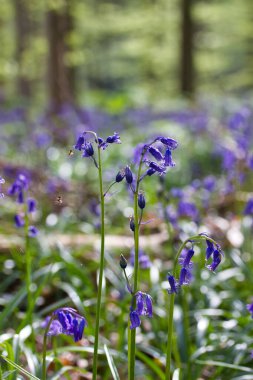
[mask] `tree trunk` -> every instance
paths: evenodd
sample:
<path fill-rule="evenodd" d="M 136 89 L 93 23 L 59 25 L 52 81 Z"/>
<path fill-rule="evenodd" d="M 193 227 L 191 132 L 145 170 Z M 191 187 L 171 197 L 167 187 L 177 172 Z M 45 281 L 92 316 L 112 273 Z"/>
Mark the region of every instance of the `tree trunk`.
<path fill-rule="evenodd" d="M 18 95 L 28 98 L 31 94 L 31 88 L 29 79 L 25 73 L 24 61 L 24 57 L 25 53 L 29 46 L 29 38 L 31 31 L 31 25 L 29 15 L 29 9 L 27 0 L 14 0 L 15 14 L 15 21 L 16 43 L 16 60 L 18 64 L 18 67 L 17 90 Z"/>
<path fill-rule="evenodd" d="M 66 58 L 65 54 L 69 51 L 68 37 L 70 32 L 73 30 L 73 20 L 70 11 L 71 1 L 65 0 L 63 9 L 52 9 L 48 11 L 47 16 L 48 41 L 49 47 L 49 60 L 48 65 L 49 87 L 49 93 L 51 109 L 54 112 L 58 112 L 64 104 L 72 104 L 74 101 L 74 95 L 75 71 L 73 67 L 66 65 Z"/>
<path fill-rule="evenodd" d="M 194 34 L 194 23 L 192 15 L 192 7 L 194 0 L 181 0 L 181 13 L 182 17 L 181 26 L 181 53 L 180 60 L 181 58 L 180 67 L 181 67 L 180 84 L 182 94 L 190 96 L 194 93 L 194 73 L 194 62 L 193 58 L 194 44 L 193 40 Z"/>

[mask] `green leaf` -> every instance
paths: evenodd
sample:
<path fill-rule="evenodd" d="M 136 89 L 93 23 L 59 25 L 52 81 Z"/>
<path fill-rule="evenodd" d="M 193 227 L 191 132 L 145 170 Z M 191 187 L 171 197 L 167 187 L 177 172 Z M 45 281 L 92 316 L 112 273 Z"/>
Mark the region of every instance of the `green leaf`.
<path fill-rule="evenodd" d="M 195 362 L 196 364 L 200 364 L 214 366 L 228 368 L 250 373 L 253 374 L 253 370 L 251 368 L 237 365 L 231 364 L 225 362 L 221 362 L 209 360 L 196 360 Z"/>
<path fill-rule="evenodd" d="M 157 363 L 156 362 L 157 358 L 152 358 L 152 359 L 144 354 L 143 352 L 139 351 L 137 351 L 136 354 L 136 356 L 140 359 L 154 372 L 158 375 L 159 379 L 164 380 L 165 378 L 164 371 L 161 369 L 159 364 Z"/>
<path fill-rule="evenodd" d="M 14 362 L 8 358 L 2 355 L 1 354 L 1 358 L 7 362 L 9 364 L 15 368 L 21 373 L 24 375 L 28 376 L 30 379 L 35 380 L 40 380 L 39 378 L 30 373 Z"/>
<path fill-rule="evenodd" d="M 112 376 L 114 380 L 120 380 L 120 378 L 115 364 L 113 358 L 110 353 L 105 343 L 104 345 L 104 349 L 105 353 L 108 363 Z"/>
<path fill-rule="evenodd" d="M 9 377 L 11 375 L 15 375 L 13 374 L 17 371 L 15 370 L 10 370 L 12 371 L 7 371 L 2 374 L 2 378 L 0 379 L 5 379 Z"/>

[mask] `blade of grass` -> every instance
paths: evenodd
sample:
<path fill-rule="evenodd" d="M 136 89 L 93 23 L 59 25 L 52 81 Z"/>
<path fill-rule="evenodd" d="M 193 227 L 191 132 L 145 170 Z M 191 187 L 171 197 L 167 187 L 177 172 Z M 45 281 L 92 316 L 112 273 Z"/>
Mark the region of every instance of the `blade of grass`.
<path fill-rule="evenodd" d="M 9 364 L 16 369 L 21 373 L 29 378 L 33 380 L 40 380 L 39 378 L 33 375 L 14 362 L 8 358 L 1 355 L 1 358 L 7 362 Z"/>
<path fill-rule="evenodd" d="M 112 376 L 114 380 L 120 380 L 120 378 L 115 364 L 113 358 L 110 353 L 106 344 L 104 344 L 104 349 L 105 353 L 108 363 Z"/>
<path fill-rule="evenodd" d="M 202 365 L 207 365 L 221 367 L 233 369 L 245 372 L 249 372 L 249 373 L 253 374 L 253 369 L 252 369 L 248 367 L 241 366 L 227 363 L 225 362 L 221 362 L 209 360 L 196 360 L 194 363 Z"/>
<path fill-rule="evenodd" d="M 156 363 L 154 358 L 150 358 L 140 351 L 136 351 L 136 356 L 144 362 L 152 371 L 158 375 L 159 379 L 164 380 L 165 380 L 165 376 L 164 372 Z"/>

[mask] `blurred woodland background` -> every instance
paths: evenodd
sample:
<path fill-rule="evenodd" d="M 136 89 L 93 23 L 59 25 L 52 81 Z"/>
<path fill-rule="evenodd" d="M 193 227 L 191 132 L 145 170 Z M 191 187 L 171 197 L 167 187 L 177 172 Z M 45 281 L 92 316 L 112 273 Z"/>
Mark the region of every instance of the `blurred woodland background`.
<path fill-rule="evenodd" d="M 63 104 L 104 105 L 115 111 L 132 104 L 139 105 L 160 102 L 166 99 L 174 100 L 184 96 L 191 97 L 200 93 L 212 93 L 244 94 L 252 89 L 253 81 L 253 21 L 253 1 L 246 0 L 94 0 L 0 0 L 0 37 L 1 45 L 0 68 L 0 100 L 2 104 L 12 106 L 17 105 L 47 107 L 57 111 Z"/>

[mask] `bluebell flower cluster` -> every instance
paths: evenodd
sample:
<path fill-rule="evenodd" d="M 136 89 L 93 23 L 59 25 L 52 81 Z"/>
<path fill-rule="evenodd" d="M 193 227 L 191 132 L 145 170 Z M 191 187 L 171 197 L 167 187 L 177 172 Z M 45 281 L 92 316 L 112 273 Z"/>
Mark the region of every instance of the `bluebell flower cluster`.
<path fill-rule="evenodd" d="M 96 133 L 92 131 L 84 131 L 82 135 L 79 135 L 75 144 L 73 148 L 77 150 L 82 151 L 82 157 L 87 158 L 91 158 L 93 161 L 96 167 L 98 168 L 98 164 L 94 156 L 95 156 L 94 152 L 93 143 L 87 138 L 88 134 L 92 135 L 94 139 L 94 141 L 97 145 L 99 149 L 101 149 L 105 150 L 108 146 L 110 144 L 117 143 L 115 144 L 120 144 L 121 142 L 119 134 L 115 132 L 113 136 L 108 136 L 104 141 L 101 137 L 97 137 Z"/>
<path fill-rule="evenodd" d="M 86 138 L 87 132 L 84 131 L 83 134 L 78 137 L 75 146 L 74 144 L 74 149 L 81 151 L 83 151 L 83 157 L 89 157 L 93 156 L 94 152 L 93 146 L 91 142 L 87 139 Z M 117 144 L 121 144 L 121 142 L 119 134 L 115 132 L 113 136 L 109 136 L 104 140 L 100 137 L 98 137 L 98 141 L 95 141 L 98 145 L 99 148 L 106 149 L 110 143 L 111 144 L 115 143 Z"/>
<path fill-rule="evenodd" d="M 194 255 L 194 250 L 193 245 L 189 250 L 184 249 L 182 252 L 178 260 L 178 264 L 181 266 L 179 277 L 178 281 L 170 272 L 167 277 L 170 287 L 168 290 L 168 294 L 177 293 L 182 285 L 188 285 L 192 280 L 193 276 L 192 272 L 193 268 L 193 264 L 192 259 Z M 206 262 L 212 260 L 210 264 L 206 265 L 206 268 L 213 272 L 217 269 L 221 261 L 223 254 L 220 246 L 216 242 L 216 244 L 207 238 L 206 241 L 206 251 L 205 256 Z M 208 237 L 204 233 L 199 235 Z"/>
<path fill-rule="evenodd" d="M 153 317 L 152 302 L 152 297 L 148 294 L 139 291 L 134 295 L 136 303 L 136 306 L 135 311 L 131 306 L 130 310 L 130 314 L 129 314 L 131 325 L 130 324 L 130 329 L 134 329 L 140 326 L 141 325 L 141 321 L 140 317 L 143 316 Z"/>
<path fill-rule="evenodd" d="M 155 138 L 152 143 L 148 144 L 140 144 L 136 147 L 134 155 L 134 163 L 139 163 L 142 156 L 143 163 L 144 161 L 149 168 L 142 174 L 140 181 L 146 176 L 151 176 L 156 173 L 161 176 L 166 173 L 168 167 L 172 167 L 176 165 L 175 164 L 172 158 L 172 150 L 176 149 L 178 145 L 177 141 L 171 138 L 160 136 Z"/>
<path fill-rule="evenodd" d="M 49 323 L 50 323 L 49 329 L 47 335 L 50 336 L 55 336 L 61 334 L 70 335 L 74 337 L 74 341 L 76 342 L 82 339 L 84 329 L 87 325 L 87 322 L 85 318 L 77 313 L 75 309 L 67 307 L 63 307 L 56 310 L 53 314 L 53 320 L 51 316 L 46 317 L 45 321 L 42 324 L 42 328 L 47 328 Z M 51 324 L 50 322 L 51 319 Z"/>
<path fill-rule="evenodd" d="M 9 196 L 15 196 L 16 198 L 17 203 L 21 204 L 25 206 L 24 214 L 17 213 L 14 217 L 14 221 L 16 228 L 20 228 L 25 226 L 25 220 L 24 218 L 25 214 L 30 214 L 36 211 L 36 203 L 35 199 L 26 197 L 28 192 L 29 184 L 28 178 L 23 174 L 19 174 L 14 182 L 11 186 L 8 191 Z M 38 231 L 36 227 L 32 225 L 28 227 L 28 236 L 31 237 L 36 237 L 38 233 Z"/>

